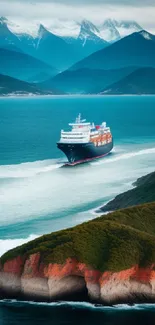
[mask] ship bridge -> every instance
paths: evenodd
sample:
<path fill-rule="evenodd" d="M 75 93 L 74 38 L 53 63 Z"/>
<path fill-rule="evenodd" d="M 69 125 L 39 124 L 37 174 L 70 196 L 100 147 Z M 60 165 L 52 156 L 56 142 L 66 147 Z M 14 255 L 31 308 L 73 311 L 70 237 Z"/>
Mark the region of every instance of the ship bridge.
<path fill-rule="evenodd" d="M 87 122 L 85 121 L 87 120 L 81 120 L 81 115 L 79 114 L 74 123 L 69 123 L 69 127 L 70 125 L 72 127 L 71 131 L 67 132 L 66 133 L 63 129 L 61 132 L 61 137 L 59 142 L 62 143 L 87 143 L 91 140 L 90 139 L 91 123 Z"/>

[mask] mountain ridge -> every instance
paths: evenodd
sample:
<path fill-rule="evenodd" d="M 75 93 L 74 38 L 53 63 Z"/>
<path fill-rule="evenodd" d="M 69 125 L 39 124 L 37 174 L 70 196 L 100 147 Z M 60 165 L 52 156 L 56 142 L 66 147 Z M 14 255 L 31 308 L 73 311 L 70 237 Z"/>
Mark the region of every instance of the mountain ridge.
<path fill-rule="evenodd" d="M 26 81 L 30 77 L 31 77 L 36 74 L 41 72 L 45 72 L 49 73 L 50 72 L 53 76 L 57 74 L 57 70 L 51 66 L 25 53 L 21 52 L 12 51 L 4 48 L 0 48 L 0 58 L 1 56 L 0 65 L 0 73 L 6 75 L 19 79 Z M 9 66 L 8 64 L 9 61 Z"/>
<path fill-rule="evenodd" d="M 99 69 L 95 70 L 85 68 L 74 71 L 67 70 L 59 74 L 53 78 L 51 78 L 47 80 L 38 86 L 49 89 L 52 87 L 57 88 L 66 93 L 71 94 L 69 93 L 76 94 L 95 94 L 99 93 L 105 87 L 110 85 L 115 81 L 121 80 L 124 77 L 128 75 L 133 71 L 136 70 L 136 67 L 129 67 L 120 69 L 112 70 L 103 70 Z"/>
<path fill-rule="evenodd" d="M 103 21 L 99 23 L 94 23 L 90 21 L 85 17 L 86 18 L 78 21 L 74 21 L 74 29 L 76 25 L 76 33 L 74 37 L 77 38 L 79 34 L 79 26 L 80 28 L 83 22 L 87 22 L 92 25 L 95 26 L 96 31 L 98 30 L 100 33 L 100 37 L 104 39 L 109 42 L 116 40 L 117 40 L 121 37 L 123 37 L 136 31 L 144 29 L 135 21 L 133 20 L 117 20 L 114 18 L 110 18 L 103 19 Z M 18 36 L 24 34 L 28 34 L 35 38 L 37 37 L 39 25 L 38 22 L 33 21 L 31 22 L 29 28 L 26 23 L 25 25 L 20 23 L 22 22 L 11 22 L 10 19 L 4 18 L 6 17 L 1 17 L 1 21 L 5 22 L 8 26 L 11 31 Z M 69 28 L 68 25 L 72 28 L 72 24 L 70 20 L 64 21 L 61 27 L 61 19 L 58 23 L 58 24 L 57 28 L 52 27 L 53 25 L 43 22 L 40 21 L 40 25 L 45 23 L 47 29 L 52 33 L 62 37 L 73 37 L 73 34 L 72 29 L 70 34 L 70 36 L 68 32 Z M 125 28 L 124 29 L 124 34 L 121 36 L 118 29 L 121 27 Z M 63 25 L 64 35 L 62 35 L 62 31 L 60 34 L 59 31 L 59 25 L 61 29 Z M 103 30 L 105 27 L 105 31 L 108 38 L 105 38 L 103 34 Z M 65 28 L 68 28 L 67 29 L 67 36 L 65 33 Z M 109 39 L 108 35 L 113 35 Z M 66 23 L 66 27 L 65 26 Z"/>
<path fill-rule="evenodd" d="M 154 35 L 144 30 L 142 35 L 141 32 L 137 32 L 123 38 L 113 43 L 107 47 L 92 54 L 86 58 L 78 62 L 69 69 L 72 70 L 76 70 L 81 68 L 102 69 L 113 69 L 122 68 L 126 66 L 150 66 L 155 67 L 155 59 L 154 61 L 155 53 L 155 48 Z M 146 39 L 146 34 L 152 39 Z M 144 37 L 144 32 L 146 33 Z"/>
<path fill-rule="evenodd" d="M 42 95 L 47 93 L 45 92 L 44 92 L 38 88 L 37 87 L 35 84 L 32 84 L 21 80 L 4 75 L 0 74 L 0 96 L 21 95 L 28 95 L 32 94 L 37 95 Z"/>
<path fill-rule="evenodd" d="M 137 94 L 141 95 L 142 94 L 155 94 L 155 68 L 150 67 L 146 67 L 144 68 L 140 68 L 132 72 L 121 80 L 111 85 L 105 89 L 100 93 L 102 94 L 117 95 L 130 94 L 132 95 Z"/>

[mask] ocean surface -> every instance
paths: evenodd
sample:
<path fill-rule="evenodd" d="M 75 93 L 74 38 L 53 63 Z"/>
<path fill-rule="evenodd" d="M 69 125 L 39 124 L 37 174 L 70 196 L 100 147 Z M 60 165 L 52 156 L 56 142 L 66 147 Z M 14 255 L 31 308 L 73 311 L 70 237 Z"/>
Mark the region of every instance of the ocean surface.
<path fill-rule="evenodd" d="M 80 97 L 14 98 L 0 99 L 0 255 L 12 248 L 28 241 L 42 234 L 73 226 L 96 217 L 95 209 L 104 204 L 119 193 L 129 189 L 137 178 L 154 170 L 155 152 L 155 97 L 151 96 L 93 97 Z M 50 304 L 20 303 L 16 301 L 0 301 L 0 325 L 7 324 L 30 324 L 36 325 L 44 323 L 53 325 L 62 324 L 103 324 L 107 325 L 136 324 L 155 324 L 155 305 L 131 306 L 122 305 L 110 308 L 95 306 L 88 304 Z M 66 160 L 65 156 L 56 148 L 56 143 L 59 139 L 61 129 L 68 129 L 68 123 L 74 121 L 79 112 L 87 120 L 98 124 L 104 121 L 111 127 L 114 139 L 114 150 L 108 157 L 75 167 L 64 167 Z"/>

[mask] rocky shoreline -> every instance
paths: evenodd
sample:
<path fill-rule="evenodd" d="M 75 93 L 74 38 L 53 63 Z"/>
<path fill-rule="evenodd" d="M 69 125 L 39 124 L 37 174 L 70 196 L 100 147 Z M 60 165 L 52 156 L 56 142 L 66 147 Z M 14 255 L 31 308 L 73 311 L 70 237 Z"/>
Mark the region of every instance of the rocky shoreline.
<path fill-rule="evenodd" d="M 140 204 L 147 203 L 155 201 L 155 172 L 149 174 L 138 179 L 137 180 L 137 181 L 133 183 L 134 188 L 118 195 L 112 200 L 108 202 L 108 203 L 96 210 L 96 213 L 100 213 L 118 210 L 119 209 L 126 208 Z"/>
<path fill-rule="evenodd" d="M 89 267 L 82 263 L 78 263 L 75 259 L 68 258 L 64 264 L 49 264 L 47 267 L 40 263 L 40 253 L 31 255 L 26 261 L 19 257 L 4 264 L 3 268 L 1 268 L 0 277 L 1 298 L 14 298 L 23 300 L 48 301 L 46 302 L 63 300 L 74 301 L 88 301 L 99 304 L 110 305 L 117 303 L 155 302 L 155 277 L 154 264 L 148 268 L 141 268 L 137 265 L 136 265 L 129 269 L 118 272 L 100 272 Z"/>
<path fill-rule="evenodd" d="M 110 305 L 117 303 L 128 303 L 155 302 L 155 203 L 152 203 L 118 211 L 67 230 L 61 231 L 40 237 L 22 246 L 12 250 L 2 256 L 0 260 L 0 298 L 13 298 L 25 300 L 42 301 L 89 301 L 97 304 Z"/>

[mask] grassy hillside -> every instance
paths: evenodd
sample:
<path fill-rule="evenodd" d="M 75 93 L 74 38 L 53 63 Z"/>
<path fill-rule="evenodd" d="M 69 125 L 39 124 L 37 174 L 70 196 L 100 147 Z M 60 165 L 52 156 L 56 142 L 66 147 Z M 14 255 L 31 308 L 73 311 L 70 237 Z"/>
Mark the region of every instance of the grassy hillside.
<path fill-rule="evenodd" d="M 115 94 L 119 95 L 124 94 L 155 94 L 155 68 L 153 68 L 147 67 L 149 68 L 144 68 L 138 69 L 127 76 L 121 80 L 107 87 L 102 93 L 105 94 Z"/>
<path fill-rule="evenodd" d="M 118 271 L 129 268 L 134 265 L 137 264 L 144 267 L 150 265 L 155 262 L 155 203 L 148 204 L 118 211 L 91 221 L 67 230 L 57 232 L 47 235 L 41 237 L 24 245 L 10 251 L 1 258 L 2 265 L 7 260 L 20 255 L 27 257 L 31 254 L 37 252 L 41 252 L 41 261 L 47 264 L 56 262 L 62 263 L 69 257 L 76 258 L 78 261 L 83 262 L 101 271 Z"/>
<path fill-rule="evenodd" d="M 136 205 L 155 201 L 155 172 L 152 173 L 138 179 L 135 183 L 136 188 L 133 188 L 133 189 L 119 195 L 113 200 L 111 201 L 100 209 L 102 212 L 111 211 Z"/>

